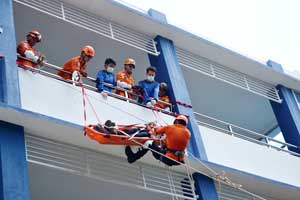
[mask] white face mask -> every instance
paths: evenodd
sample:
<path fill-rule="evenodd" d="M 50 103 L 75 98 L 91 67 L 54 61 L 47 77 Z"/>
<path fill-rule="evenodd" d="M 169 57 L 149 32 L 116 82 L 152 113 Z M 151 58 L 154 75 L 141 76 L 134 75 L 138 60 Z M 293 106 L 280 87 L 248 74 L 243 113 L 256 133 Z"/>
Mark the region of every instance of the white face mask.
<path fill-rule="evenodd" d="M 156 76 L 151 76 L 147 75 L 147 77 L 146 77 L 148 81 L 153 82 L 155 77 Z"/>
<path fill-rule="evenodd" d="M 107 67 L 106 71 L 110 73 L 113 73 L 114 69 L 113 67 Z"/>

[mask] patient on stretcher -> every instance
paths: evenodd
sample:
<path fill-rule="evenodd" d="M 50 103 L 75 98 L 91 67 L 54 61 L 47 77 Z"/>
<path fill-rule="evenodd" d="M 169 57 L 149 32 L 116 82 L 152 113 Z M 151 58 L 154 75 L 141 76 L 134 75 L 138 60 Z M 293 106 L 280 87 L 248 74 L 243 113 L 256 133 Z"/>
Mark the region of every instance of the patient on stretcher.
<path fill-rule="evenodd" d="M 128 134 L 129 135 L 134 135 L 134 137 L 151 137 L 151 133 L 156 126 L 156 124 L 155 122 L 151 122 L 147 124 L 146 123 L 144 127 L 139 127 L 133 126 L 123 127 L 118 129 L 115 122 L 110 121 L 112 120 L 107 120 L 104 125 L 98 124 L 95 126 L 95 130 L 99 132 L 109 134 L 124 135 Z"/>

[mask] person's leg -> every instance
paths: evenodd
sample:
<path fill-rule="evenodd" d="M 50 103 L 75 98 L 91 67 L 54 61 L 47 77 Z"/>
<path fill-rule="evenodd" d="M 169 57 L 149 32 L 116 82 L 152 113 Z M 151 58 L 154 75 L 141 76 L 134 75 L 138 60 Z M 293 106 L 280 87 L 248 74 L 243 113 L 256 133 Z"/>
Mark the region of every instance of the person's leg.
<path fill-rule="evenodd" d="M 130 146 L 126 146 L 125 151 L 125 153 L 127 157 L 127 161 L 130 163 L 132 163 L 144 156 L 148 151 L 150 149 L 145 149 L 143 148 L 138 150 L 136 153 L 132 152 L 132 150 Z"/>
<path fill-rule="evenodd" d="M 181 164 L 177 162 L 172 160 L 165 156 L 161 155 L 162 154 L 164 154 L 165 155 L 166 151 L 159 146 L 158 146 L 154 143 L 150 145 L 149 144 L 149 148 L 153 149 L 152 153 L 155 159 L 159 160 L 165 164 L 169 166 L 178 165 L 179 165 Z"/>

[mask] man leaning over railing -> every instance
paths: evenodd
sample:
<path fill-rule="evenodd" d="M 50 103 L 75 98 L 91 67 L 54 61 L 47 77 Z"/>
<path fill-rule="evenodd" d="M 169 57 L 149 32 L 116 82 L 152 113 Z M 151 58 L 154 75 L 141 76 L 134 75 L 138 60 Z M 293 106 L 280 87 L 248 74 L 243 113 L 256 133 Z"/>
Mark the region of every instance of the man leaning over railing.
<path fill-rule="evenodd" d="M 19 67 L 26 68 L 34 68 L 38 66 L 38 65 L 43 66 L 45 61 L 45 56 L 41 54 L 34 48 L 35 44 L 41 42 L 42 36 L 37 30 L 31 30 L 26 36 L 26 40 L 19 43 L 17 47 L 18 58 L 17 59 L 17 64 Z"/>
<path fill-rule="evenodd" d="M 170 103 L 170 99 L 168 95 L 167 96 L 168 87 L 167 83 L 163 82 L 161 84 L 160 82 L 158 97 L 159 101 L 154 105 L 155 107 L 169 111 L 170 111 L 171 108 L 170 108 L 168 104 Z"/>
<path fill-rule="evenodd" d="M 81 53 L 80 56 L 77 56 L 72 58 L 65 63 L 64 62 L 63 69 L 58 71 L 57 75 L 61 76 L 62 78 L 75 81 L 79 81 L 80 79 L 80 75 L 87 77 L 87 74 L 86 69 L 88 65 L 88 62 L 94 57 L 95 53 L 95 51 L 93 47 L 88 45 L 81 49 Z"/>
<path fill-rule="evenodd" d="M 126 58 L 124 62 L 124 70 L 119 71 L 116 76 L 117 84 L 117 86 L 128 90 L 132 92 L 132 88 L 135 84 L 135 80 L 133 76 L 132 75 L 133 69 L 134 69 L 136 64 L 134 59 L 130 58 Z M 120 90 L 116 90 L 116 94 L 120 95 L 121 96 L 127 97 L 125 92 Z M 135 97 L 129 94 L 128 95 L 129 98 L 133 98 Z"/>
<path fill-rule="evenodd" d="M 103 83 L 105 83 L 110 84 L 114 86 L 118 85 L 116 83 L 115 75 L 113 73 L 116 63 L 112 58 L 107 58 L 105 61 L 104 65 L 104 69 L 98 71 L 100 72 L 97 73 L 96 82 L 96 86 L 99 92 L 105 91 L 110 92 L 112 92 L 114 88 L 110 87 L 109 87 Z"/>

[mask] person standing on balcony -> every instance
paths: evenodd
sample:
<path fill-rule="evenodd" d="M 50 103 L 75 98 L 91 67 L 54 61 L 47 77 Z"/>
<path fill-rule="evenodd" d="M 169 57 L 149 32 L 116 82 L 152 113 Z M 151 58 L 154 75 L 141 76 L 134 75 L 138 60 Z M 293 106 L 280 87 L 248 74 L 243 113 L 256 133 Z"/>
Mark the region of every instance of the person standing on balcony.
<path fill-rule="evenodd" d="M 156 135 L 164 134 L 166 136 L 164 144 L 160 146 L 153 140 L 149 140 L 144 143 L 144 146 L 135 153 L 132 150 L 130 146 L 126 146 L 125 151 L 128 163 L 132 163 L 141 158 L 149 151 L 149 148 L 153 150 L 152 153 L 155 159 L 159 160 L 169 166 L 180 165 L 180 163 L 184 163 L 185 151 L 187 147 L 191 134 L 187 127 L 188 121 L 187 117 L 183 115 L 178 115 L 172 124 L 174 125 L 169 125 L 158 128 L 154 131 Z"/>
<path fill-rule="evenodd" d="M 62 78 L 75 81 L 79 81 L 80 79 L 80 75 L 84 77 L 87 77 L 87 74 L 86 69 L 88 65 L 88 62 L 94 57 L 95 53 L 95 51 L 93 47 L 88 45 L 86 46 L 84 46 L 81 50 L 81 55 L 79 56 L 74 57 L 69 60 L 63 65 L 63 69 L 58 71 L 57 75 L 61 76 Z"/>
<path fill-rule="evenodd" d="M 166 83 L 164 82 L 162 82 L 161 84 L 160 82 L 158 97 L 159 100 L 164 102 L 166 103 L 170 103 L 170 99 L 168 95 L 167 94 L 168 87 Z M 161 102 L 157 102 L 154 106 L 158 108 L 164 109 L 170 111 L 170 107 L 168 105 Z"/>
<path fill-rule="evenodd" d="M 19 43 L 17 47 L 17 51 L 18 55 L 17 60 L 17 64 L 19 67 L 26 68 L 28 67 L 35 68 L 39 65 L 42 66 L 44 65 L 45 59 L 44 55 L 40 54 L 35 48 L 33 48 L 37 43 L 41 42 L 42 36 L 37 30 L 33 30 L 29 32 L 26 37 L 26 40 Z"/>
<path fill-rule="evenodd" d="M 132 91 L 132 88 L 135 84 L 135 80 L 133 76 L 132 75 L 133 69 L 135 69 L 136 64 L 135 60 L 131 58 L 127 58 L 124 62 L 124 70 L 119 71 L 116 76 L 117 84 L 117 86 L 127 90 Z M 121 96 L 126 96 L 124 91 L 116 90 L 116 94 L 120 95 Z M 128 95 L 129 98 L 133 98 L 133 96 L 129 94 Z"/>
<path fill-rule="evenodd" d="M 156 72 L 156 68 L 151 66 L 146 69 L 146 79 L 142 81 L 141 81 L 137 84 L 142 88 L 143 94 L 143 103 L 147 105 L 148 107 L 152 107 L 153 106 L 157 103 L 159 90 L 159 83 L 155 81 Z"/>
<path fill-rule="evenodd" d="M 96 86 L 99 92 L 105 91 L 110 92 L 112 92 L 113 88 L 109 87 L 103 84 L 105 83 L 110 84 L 113 86 L 117 86 L 115 76 L 113 73 L 114 69 L 116 65 L 116 62 L 111 58 L 107 58 L 105 61 L 104 65 L 104 69 L 99 71 L 97 74 L 96 82 Z"/>

